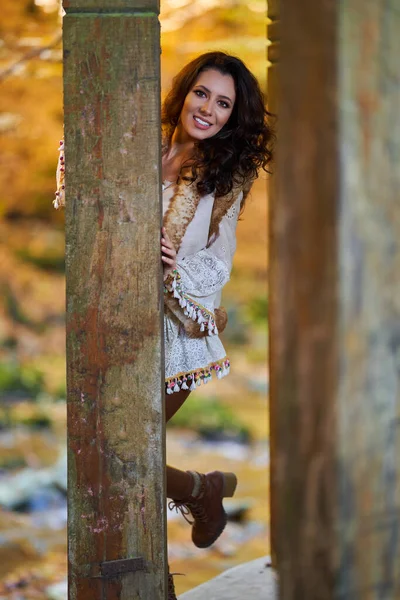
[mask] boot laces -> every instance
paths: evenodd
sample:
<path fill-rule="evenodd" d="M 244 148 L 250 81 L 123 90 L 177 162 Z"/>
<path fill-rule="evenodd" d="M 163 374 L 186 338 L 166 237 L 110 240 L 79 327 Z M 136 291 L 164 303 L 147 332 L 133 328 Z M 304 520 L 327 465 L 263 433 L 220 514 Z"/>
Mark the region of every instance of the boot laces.
<path fill-rule="evenodd" d="M 168 507 L 171 511 L 175 509 L 177 514 L 181 513 L 184 519 L 191 525 L 193 525 L 194 521 L 191 521 L 188 517 L 191 513 L 191 511 L 189 507 L 189 504 L 185 504 L 185 503 L 173 500 L 170 500 L 169 504 L 168 502 Z"/>
<path fill-rule="evenodd" d="M 182 573 L 168 573 L 168 600 L 177 600 L 175 589 L 175 587 L 173 577 L 175 575 L 185 575 Z"/>
<path fill-rule="evenodd" d="M 187 503 L 187 507 L 189 508 L 192 515 L 196 521 L 203 522 L 207 522 L 208 518 L 207 513 L 203 505 L 195 503 Z"/>
<path fill-rule="evenodd" d="M 203 506 L 195 502 L 182 502 L 171 500 L 168 504 L 168 508 L 171 510 L 175 509 L 177 513 L 180 512 L 184 518 L 190 525 L 194 525 L 194 521 L 207 522 L 207 514 Z M 188 517 L 191 513 L 195 520 L 190 520 Z"/>

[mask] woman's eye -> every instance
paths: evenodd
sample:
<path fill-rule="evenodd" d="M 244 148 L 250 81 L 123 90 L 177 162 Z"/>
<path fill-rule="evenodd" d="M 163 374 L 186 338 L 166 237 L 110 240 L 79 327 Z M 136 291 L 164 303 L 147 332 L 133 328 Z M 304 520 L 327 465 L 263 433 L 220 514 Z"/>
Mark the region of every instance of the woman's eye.
<path fill-rule="evenodd" d="M 194 93 L 199 96 L 201 97 L 205 96 L 205 93 L 203 91 L 199 90 L 194 90 Z"/>
<path fill-rule="evenodd" d="M 220 101 L 221 106 L 223 106 L 223 108 L 229 108 L 229 107 L 228 103 L 224 102 L 225 101 Z"/>

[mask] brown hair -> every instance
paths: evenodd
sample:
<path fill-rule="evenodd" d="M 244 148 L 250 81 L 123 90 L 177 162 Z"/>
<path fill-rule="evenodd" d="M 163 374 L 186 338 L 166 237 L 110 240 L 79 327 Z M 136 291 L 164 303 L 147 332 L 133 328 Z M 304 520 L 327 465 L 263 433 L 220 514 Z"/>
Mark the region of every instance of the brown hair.
<path fill-rule="evenodd" d="M 196 142 L 194 156 L 186 166 L 190 166 L 191 176 L 184 177 L 192 182 L 197 181 L 197 187 L 200 193 L 204 195 L 215 191 L 217 197 L 230 193 L 234 186 L 246 186 L 254 180 L 261 168 L 268 172 L 267 165 L 272 159 L 272 144 L 275 136 L 269 123 L 271 115 L 266 109 L 264 97 L 257 80 L 240 59 L 222 52 L 217 51 L 203 54 L 190 62 L 174 78 L 172 87 L 163 104 L 162 115 L 163 133 L 168 145 L 178 123 L 186 96 L 194 86 L 200 73 L 206 70 L 215 69 L 225 75 L 230 74 L 234 81 L 236 97 L 232 113 L 228 121 L 217 134 L 209 138 Z"/>

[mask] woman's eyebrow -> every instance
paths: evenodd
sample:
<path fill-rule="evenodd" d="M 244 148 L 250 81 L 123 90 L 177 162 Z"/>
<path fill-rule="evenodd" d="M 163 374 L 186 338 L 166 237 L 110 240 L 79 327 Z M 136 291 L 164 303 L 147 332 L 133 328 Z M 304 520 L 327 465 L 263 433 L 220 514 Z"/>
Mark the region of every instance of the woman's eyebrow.
<path fill-rule="evenodd" d="M 201 84 L 200 84 L 195 87 L 200 87 L 204 89 L 204 90 L 210 94 L 211 94 L 211 91 L 205 86 Z M 220 98 L 224 98 L 232 102 L 232 100 L 227 96 L 223 95 L 219 95 Z"/>

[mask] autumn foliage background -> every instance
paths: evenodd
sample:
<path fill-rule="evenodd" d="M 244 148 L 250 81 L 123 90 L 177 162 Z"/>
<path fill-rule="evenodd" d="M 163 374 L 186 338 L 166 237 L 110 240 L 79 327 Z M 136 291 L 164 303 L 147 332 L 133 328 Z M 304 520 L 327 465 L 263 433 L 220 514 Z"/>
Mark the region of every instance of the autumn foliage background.
<path fill-rule="evenodd" d="M 0 27 L 0 279 L 0 502 L 2 482 L 24 471 L 51 468 L 65 445 L 65 344 L 64 213 L 53 208 L 58 143 L 63 134 L 61 12 L 58 0 L 3 0 Z M 184 591 L 230 566 L 268 553 L 267 460 L 252 466 L 249 458 L 234 466 L 215 449 L 190 454 L 186 465 L 179 446 L 178 427 L 194 427 L 199 422 L 222 421 L 246 441 L 247 447 L 262 456 L 268 439 L 267 412 L 267 212 L 266 177 L 261 177 L 255 184 L 250 201 L 238 228 L 238 249 L 231 281 L 225 290 L 224 301 L 230 320 L 224 340 L 233 365 L 231 376 L 195 392 L 199 399 L 171 432 L 169 459 L 184 468 L 207 468 L 214 459 L 219 468 L 232 467 L 241 475 L 242 487 L 238 499 L 251 499 L 246 515 L 249 521 L 262 524 L 255 534 L 238 543 L 231 542 L 231 551 L 214 549 L 205 554 L 171 551 L 173 566 L 188 575 L 177 582 L 178 591 Z M 267 70 L 266 55 L 266 5 L 264 0 L 194 0 L 162 0 L 162 90 L 167 91 L 173 76 L 186 62 L 200 53 L 214 49 L 225 50 L 241 57 L 257 77 L 265 91 Z M 45 598 L 45 587 L 66 577 L 66 532 L 63 526 L 53 538 L 36 526 L 29 510 L 16 510 L 4 505 L 0 513 L 0 579 L 4 598 Z M 173 520 L 169 527 L 171 542 L 185 547 L 189 531 Z"/>

